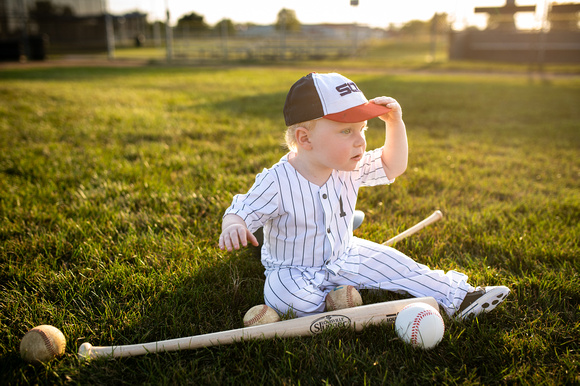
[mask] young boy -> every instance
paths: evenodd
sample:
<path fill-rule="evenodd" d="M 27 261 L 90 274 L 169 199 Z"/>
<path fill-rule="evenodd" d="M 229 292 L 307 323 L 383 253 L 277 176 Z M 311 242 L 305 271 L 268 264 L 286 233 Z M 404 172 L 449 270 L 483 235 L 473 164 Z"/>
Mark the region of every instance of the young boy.
<path fill-rule="evenodd" d="M 234 196 L 232 205 L 225 212 L 219 244 L 221 249 L 229 251 L 251 244 L 259 246 L 253 232 L 262 226 L 264 237 L 261 254 L 266 276 L 264 294 L 266 304 L 281 313 L 291 310 L 299 317 L 324 312 L 326 295 L 336 286 L 351 285 L 358 289 L 380 289 L 407 293 L 416 297 L 433 296 L 447 314 L 461 319 L 494 309 L 509 293 L 508 287 L 473 288 L 467 281 L 467 275 L 454 271 L 432 270 L 392 248 L 353 236 L 352 219 L 359 187 L 391 184 L 407 167 L 408 149 L 405 125 L 399 103 L 391 97 L 379 97 L 368 101 L 354 82 L 337 73 L 323 74 L 312 73 L 300 79 L 291 87 L 285 102 L 284 113 L 287 128 L 286 141 L 290 151 L 277 164 L 257 175 L 255 183 L 246 194 Z M 366 121 L 377 116 L 386 123 L 384 147 L 366 152 Z"/>

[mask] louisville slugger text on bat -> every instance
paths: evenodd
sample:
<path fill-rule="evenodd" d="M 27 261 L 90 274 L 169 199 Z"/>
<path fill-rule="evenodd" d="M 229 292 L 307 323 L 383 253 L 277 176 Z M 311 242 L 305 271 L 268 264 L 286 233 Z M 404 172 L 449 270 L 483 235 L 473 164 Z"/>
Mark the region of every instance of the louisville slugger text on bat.
<path fill-rule="evenodd" d="M 419 231 L 429 225 L 440 220 L 443 215 L 440 210 L 436 210 L 433 214 L 401 233 L 383 243 L 383 245 L 390 246 L 399 241 L 418 232 Z"/>
<path fill-rule="evenodd" d="M 428 303 L 437 309 L 438 305 L 433 297 L 421 297 L 378 303 L 323 313 L 274 323 L 187 337 L 140 344 L 115 346 L 93 346 L 87 342 L 80 346 L 78 354 L 81 359 L 86 359 L 102 357 L 128 357 L 142 355 L 150 353 L 167 352 L 230 344 L 238 341 L 252 339 L 267 339 L 276 337 L 283 338 L 315 335 L 331 327 L 337 327 L 350 328 L 360 332 L 365 326 L 384 323 L 393 325 L 397 315 L 405 306 L 417 302 Z"/>

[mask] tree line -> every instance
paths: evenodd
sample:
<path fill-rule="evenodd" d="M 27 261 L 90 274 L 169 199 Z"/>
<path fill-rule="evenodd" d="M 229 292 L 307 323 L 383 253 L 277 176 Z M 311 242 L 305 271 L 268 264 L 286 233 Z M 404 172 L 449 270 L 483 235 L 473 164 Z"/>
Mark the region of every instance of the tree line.
<path fill-rule="evenodd" d="M 176 28 L 182 30 L 186 30 L 193 33 L 221 35 L 225 33 L 229 35 L 235 35 L 237 31 L 236 24 L 230 19 L 222 19 L 213 26 L 205 22 L 204 16 L 194 12 L 179 17 Z M 411 20 L 400 26 L 390 25 L 386 28 L 389 32 L 396 34 L 418 36 L 433 33 L 441 34 L 449 31 L 450 26 L 447 13 L 434 14 L 432 19 L 427 21 L 417 20 Z M 298 19 L 294 10 L 284 8 L 278 12 L 274 26 L 277 31 L 294 32 L 300 32 L 302 24 Z M 247 23 L 242 26 L 248 27 L 256 24 Z"/>

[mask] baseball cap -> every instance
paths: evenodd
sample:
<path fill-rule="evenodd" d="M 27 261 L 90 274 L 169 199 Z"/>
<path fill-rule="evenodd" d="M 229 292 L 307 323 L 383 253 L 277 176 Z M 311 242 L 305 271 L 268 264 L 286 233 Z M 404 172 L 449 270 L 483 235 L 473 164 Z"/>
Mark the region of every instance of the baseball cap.
<path fill-rule="evenodd" d="M 325 118 L 333 121 L 349 123 L 364 121 L 387 113 L 390 109 L 382 105 L 378 105 L 367 100 L 362 92 L 353 81 L 337 73 L 319 74 L 313 72 L 299 79 L 289 90 L 284 107 L 284 118 L 287 126 L 319 118 Z"/>

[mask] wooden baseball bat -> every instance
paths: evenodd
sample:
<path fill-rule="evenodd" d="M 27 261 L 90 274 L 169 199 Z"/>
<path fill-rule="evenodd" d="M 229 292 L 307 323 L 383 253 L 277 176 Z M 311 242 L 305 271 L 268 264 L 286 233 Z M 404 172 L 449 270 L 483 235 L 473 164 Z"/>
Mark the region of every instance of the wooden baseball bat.
<path fill-rule="evenodd" d="M 401 240 L 419 231 L 429 225 L 435 222 L 440 220 L 443 216 L 441 210 L 437 210 L 428 217 L 406 230 L 392 238 L 383 243 L 383 245 L 391 246 L 396 242 Z"/>
<path fill-rule="evenodd" d="M 378 303 L 333 311 L 273 323 L 194 336 L 140 344 L 96 347 L 87 342 L 80 346 L 78 354 L 81 359 L 88 359 L 102 357 L 128 357 L 142 355 L 150 353 L 167 352 L 230 344 L 238 341 L 250 339 L 267 339 L 277 337 L 283 338 L 314 335 L 332 327 L 343 327 L 361 331 L 365 326 L 383 323 L 393 324 L 400 310 L 410 304 L 418 302 L 426 303 L 438 309 L 438 305 L 433 297 L 421 297 Z"/>

